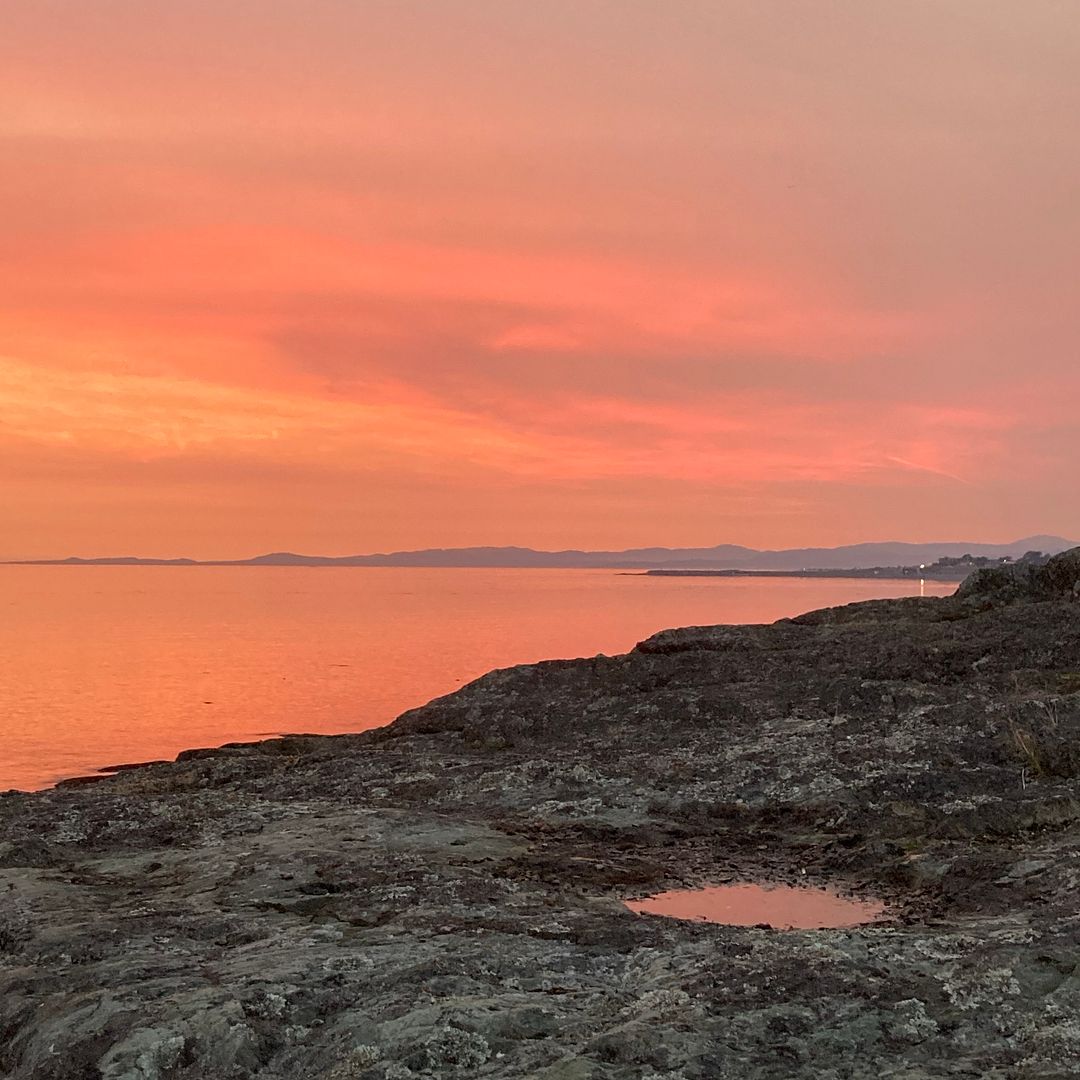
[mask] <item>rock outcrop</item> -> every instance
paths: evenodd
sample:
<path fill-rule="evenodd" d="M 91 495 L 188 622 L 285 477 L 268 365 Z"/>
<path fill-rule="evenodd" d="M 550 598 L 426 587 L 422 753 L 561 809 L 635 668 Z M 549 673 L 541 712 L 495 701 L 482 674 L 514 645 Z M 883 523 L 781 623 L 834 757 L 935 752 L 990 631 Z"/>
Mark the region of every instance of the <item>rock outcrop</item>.
<path fill-rule="evenodd" d="M 339 738 L 295 737 L 186 754 L 176 763 L 129 769 L 94 784 L 0 797 L 0 1076 L 21 1080 L 347 1080 L 410 1080 L 414 1077 L 654 1078 L 1074 1077 L 1080 1057 L 1080 550 L 1035 569 L 978 572 L 952 598 L 874 602 L 817 612 L 767 626 L 689 628 L 662 632 L 624 656 L 546 663 L 496 672 L 375 732 Z M 745 878 L 832 884 L 888 899 L 895 917 L 884 924 L 843 931 L 786 932 L 679 922 L 629 913 L 621 900 L 663 888 Z"/>
<path fill-rule="evenodd" d="M 1014 564 L 998 568 L 978 570 L 968 577 L 958 589 L 957 596 L 971 600 L 982 598 L 998 603 L 1002 603 L 1060 598 L 1080 600 L 1080 549 L 1074 549 L 1052 559 L 1044 565 Z"/>

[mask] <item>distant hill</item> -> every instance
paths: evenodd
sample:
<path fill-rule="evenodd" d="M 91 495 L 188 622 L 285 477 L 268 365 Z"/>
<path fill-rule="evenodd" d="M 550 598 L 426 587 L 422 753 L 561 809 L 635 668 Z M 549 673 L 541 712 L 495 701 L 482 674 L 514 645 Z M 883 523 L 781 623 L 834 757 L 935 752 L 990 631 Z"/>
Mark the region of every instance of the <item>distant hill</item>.
<path fill-rule="evenodd" d="M 867 543 L 829 548 L 804 548 L 780 550 L 759 550 L 737 545 L 691 548 L 650 547 L 617 551 L 541 551 L 520 547 L 478 547 L 422 550 L 334 557 L 279 552 L 238 560 L 144 559 L 133 556 L 52 560 L 23 560 L 22 564 L 55 565 L 195 565 L 274 566 L 370 566 L 482 568 L 707 569 L 788 570 L 866 569 L 884 566 L 914 566 L 933 563 L 942 558 L 965 556 L 1017 559 L 1031 550 L 1053 555 L 1080 545 L 1075 541 L 1053 536 L 1034 536 L 1004 544 L 948 542 L 918 544 L 898 542 Z"/>

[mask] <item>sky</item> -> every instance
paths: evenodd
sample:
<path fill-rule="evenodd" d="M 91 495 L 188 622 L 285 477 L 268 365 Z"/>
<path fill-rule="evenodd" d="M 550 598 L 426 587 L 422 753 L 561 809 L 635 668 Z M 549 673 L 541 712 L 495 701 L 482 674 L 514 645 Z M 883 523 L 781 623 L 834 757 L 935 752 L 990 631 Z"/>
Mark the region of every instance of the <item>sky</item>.
<path fill-rule="evenodd" d="M 1080 23 L 1073 0 L 506 0 L 6 0 L 0 48 L 0 557 L 138 554 L 226 558 L 282 549 L 331 554 L 477 544 L 607 548 L 736 542 L 765 548 L 891 539 L 1009 540 L 1043 531 L 1080 538 L 1080 302 Z"/>

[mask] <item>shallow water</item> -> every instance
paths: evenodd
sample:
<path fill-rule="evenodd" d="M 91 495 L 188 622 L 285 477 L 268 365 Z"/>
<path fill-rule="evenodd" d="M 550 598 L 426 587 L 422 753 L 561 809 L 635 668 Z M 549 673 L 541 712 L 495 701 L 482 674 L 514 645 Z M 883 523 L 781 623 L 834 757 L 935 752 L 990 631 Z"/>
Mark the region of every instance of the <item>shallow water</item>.
<path fill-rule="evenodd" d="M 692 624 L 764 622 L 825 606 L 919 591 L 919 582 L 869 580 L 654 578 L 609 571 L 242 567 L 0 567 L 0 787 L 34 788 L 109 764 L 172 757 L 184 749 L 291 732 L 335 733 L 371 729 L 494 668 L 552 658 L 623 652 L 659 629 Z M 927 593 L 951 593 L 954 585 L 926 585 Z"/>
<path fill-rule="evenodd" d="M 777 929 L 806 929 L 849 928 L 875 921 L 885 915 L 886 907 L 880 901 L 853 898 L 825 889 L 754 883 L 738 883 L 693 889 L 667 891 L 641 900 L 627 901 L 626 906 L 636 913 L 739 926 L 767 925 Z"/>

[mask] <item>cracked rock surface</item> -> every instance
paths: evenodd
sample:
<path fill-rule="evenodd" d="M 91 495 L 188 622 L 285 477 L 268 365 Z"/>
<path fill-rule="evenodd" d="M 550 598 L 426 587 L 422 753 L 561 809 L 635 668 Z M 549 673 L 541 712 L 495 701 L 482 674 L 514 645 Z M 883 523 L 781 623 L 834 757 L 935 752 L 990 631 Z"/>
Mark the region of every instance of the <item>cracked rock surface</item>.
<path fill-rule="evenodd" d="M 414 1077 L 658 1078 L 1058 1078 L 1080 1073 L 1080 551 L 1035 569 L 978 572 L 951 598 L 879 601 L 816 612 L 769 626 L 687 628 L 660 633 L 624 656 L 553 662 L 495 672 L 384 727 L 358 736 L 290 738 L 183 754 L 176 763 L 124 769 L 95 783 L 0 797 L 0 1076 L 17 1080 L 410 1080 Z M 663 889 L 745 879 L 833 885 L 889 901 L 891 919 L 852 930 L 793 932 L 709 925 L 631 914 L 621 901 Z"/>

